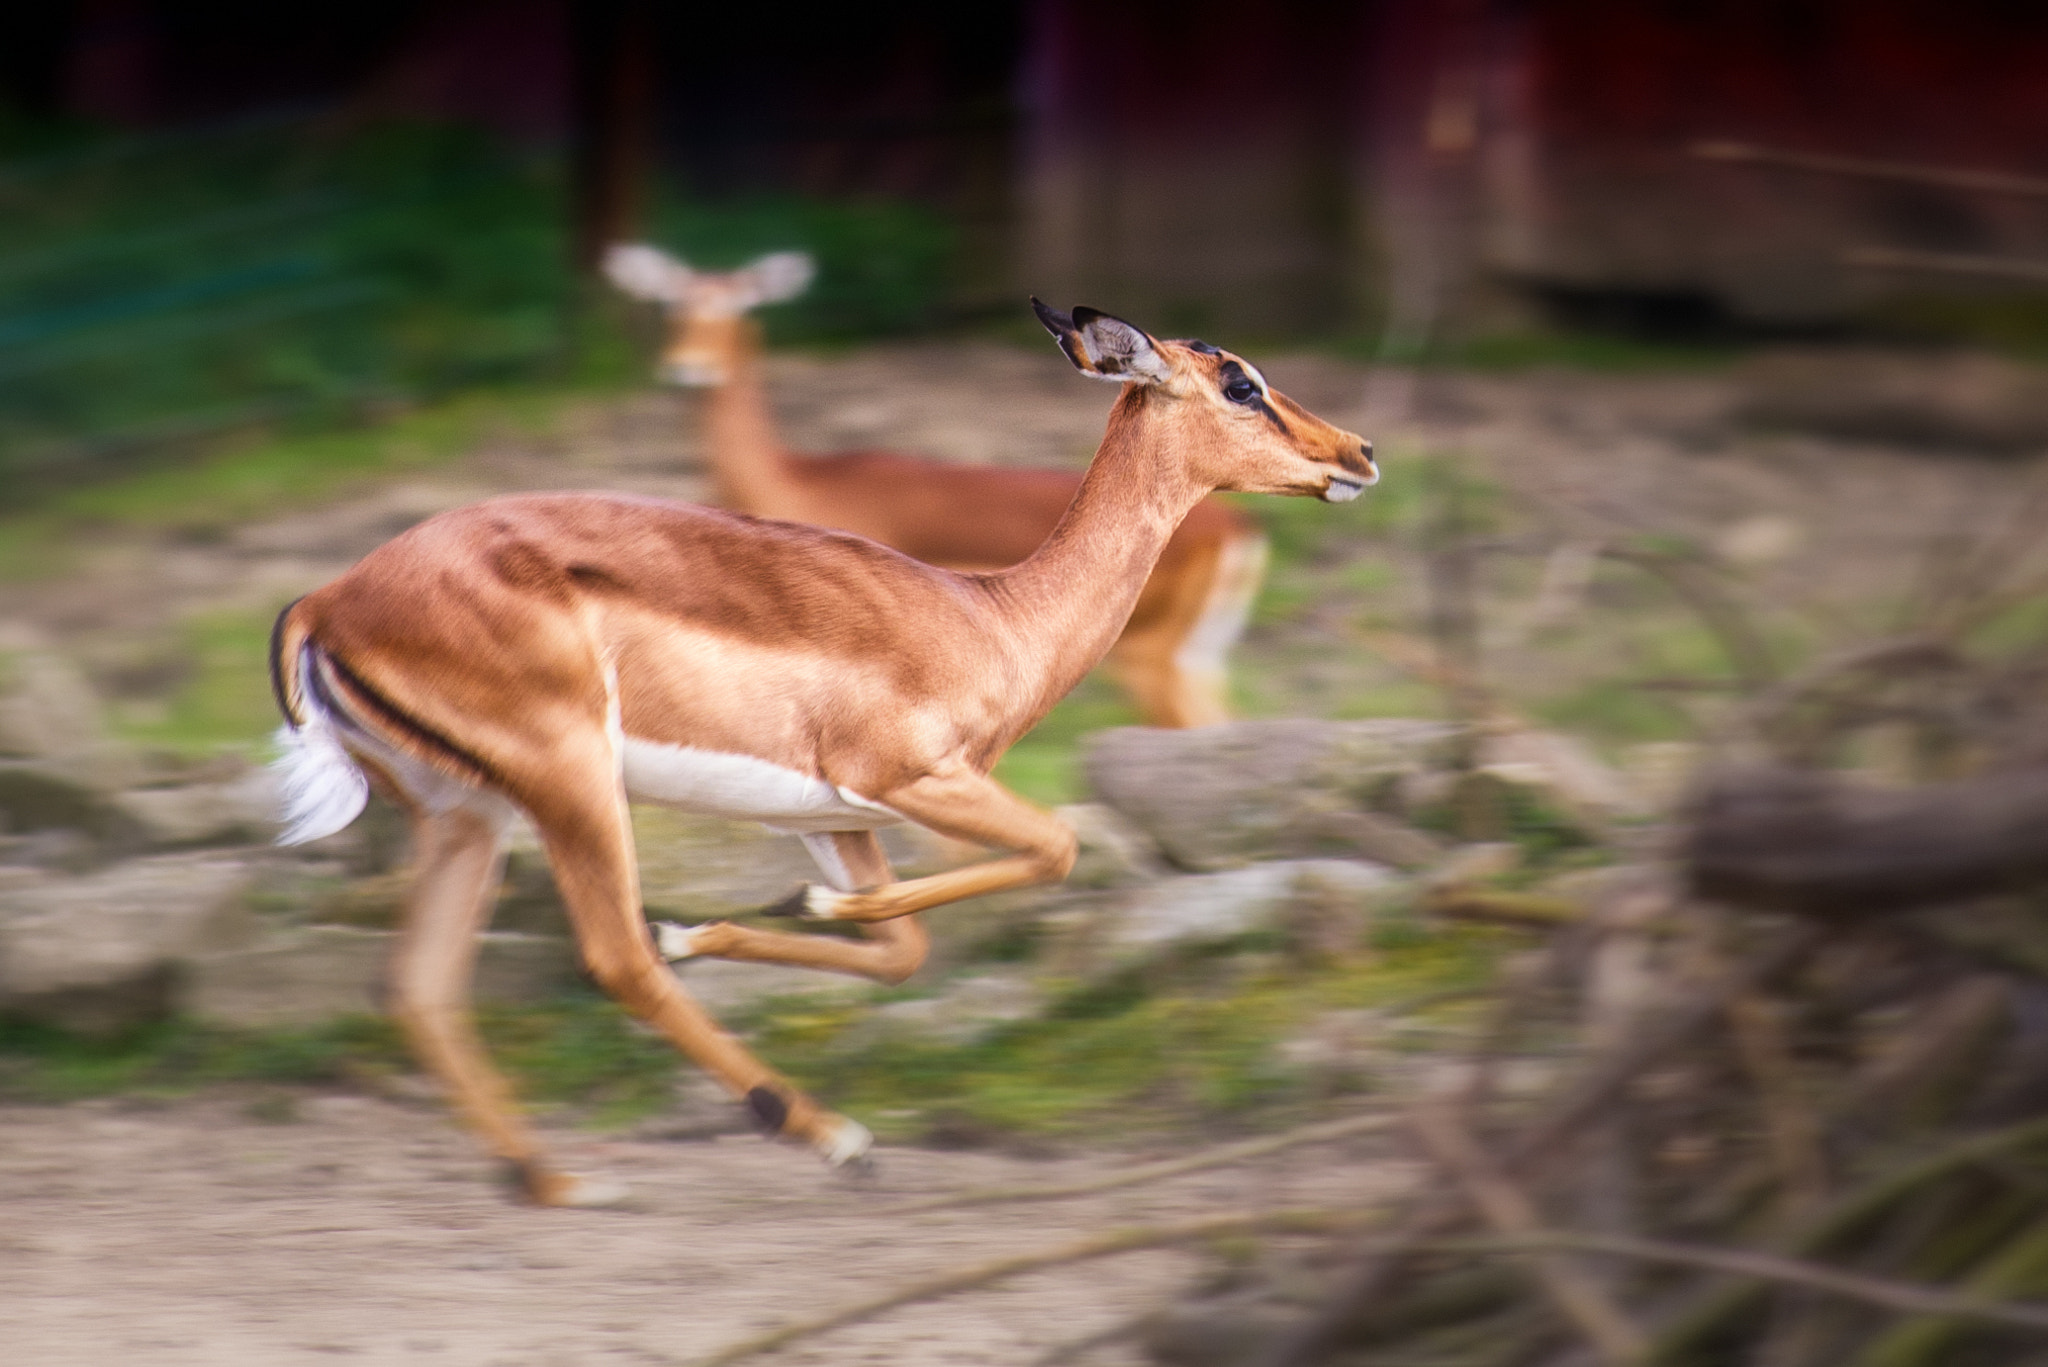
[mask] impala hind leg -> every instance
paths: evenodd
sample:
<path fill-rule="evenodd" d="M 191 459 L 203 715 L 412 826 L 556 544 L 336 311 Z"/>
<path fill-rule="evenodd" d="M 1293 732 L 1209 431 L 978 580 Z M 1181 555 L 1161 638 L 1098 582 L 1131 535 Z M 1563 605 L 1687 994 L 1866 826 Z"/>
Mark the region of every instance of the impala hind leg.
<path fill-rule="evenodd" d="M 671 960 L 700 957 L 782 964 L 857 975 L 894 985 L 905 980 L 921 966 L 929 951 L 929 934 L 914 916 L 863 924 L 866 942 L 852 942 L 827 936 L 775 932 L 721 922 L 686 927 L 670 923 L 657 924 L 657 942 L 664 957 Z M 850 892 L 893 883 L 893 872 L 872 830 L 807 835 L 803 838 L 835 891 Z"/>
<path fill-rule="evenodd" d="M 466 806 L 440 815 L 417 815 L 414 822 L 415 873 L 391 970 L 391 1009 L 418 1058 L 443 1084 L 457 1110 L 495 1154 L 512 1165 L 527 1193 L 538 1203 L 556 1205 L 606 1204 L 622 1194 L 615 1188 L 554 1170 L 523 1120 L 508 1083 L 491 1065 L 469 1012 L 470 986 L 480 933 L 489 920 L 502 867 L 503 823 L 499 813 Z"/>
<path fill-rule="evenodd" d="M 682 986 L 657 951 L 652 930 L 643 917 L 628 809 L 606 746 L 566 774 L 556 766 L 544 792 L 536 788 L 528 804 L 570 918 L 584 964 L 599 986 L 635 1016 L 650 1025 L 745 1104 L 764 1132 L 806 1141 L 833 1167 L 861 1157 L 872 1142 L 867 1130 L 856 1122 L 826 1111 L 765 1065 L 720 1026 Z"/>
<path fill-rule="evenodd" d="M 1074 863 L 1079 842 L 1068 824 L 1013 794 L 994 779 L 964 766 L 924 777 L 879 799 L 888 807 L 932 831 L 986 847 L 1016 851 L 1009 856 L 921 878 L 889 883 L 866 891 L 842 892 L 814 886 L 804 888 L 775 910 L 820 919 L 878 923 L 978 895 L 1064 879 Z"/>

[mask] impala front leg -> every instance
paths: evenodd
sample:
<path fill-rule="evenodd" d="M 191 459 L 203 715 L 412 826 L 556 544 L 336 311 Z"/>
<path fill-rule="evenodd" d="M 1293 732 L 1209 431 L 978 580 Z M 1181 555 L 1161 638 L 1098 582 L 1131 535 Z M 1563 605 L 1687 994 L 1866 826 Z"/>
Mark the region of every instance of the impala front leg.
<path fill-rule="evenodd" d="M 885 921 L 975 896 L 1064 879 L 1074 864 L 1078 841 L 1068 824 L 1010 792 L 994 779 L 964 766 L 934 773 L 886 795 L 882 803 L 916 823 L 941 834 L 983 846 L 1018 851 L 1009 857 L 925 877 L 886 884 L 864 892 L 842 893 L 813 884 L 774 910 L 816 919 L 867 922 Z"/>

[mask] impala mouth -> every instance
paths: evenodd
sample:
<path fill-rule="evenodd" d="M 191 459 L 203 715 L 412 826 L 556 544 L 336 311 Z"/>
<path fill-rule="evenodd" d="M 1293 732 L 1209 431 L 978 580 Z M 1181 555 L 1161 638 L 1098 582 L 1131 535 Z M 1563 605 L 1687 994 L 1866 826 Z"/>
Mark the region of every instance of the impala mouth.
<path fill-rule="evenodd" d="M 1330 503 L 1345 503 L 1356 499 L 1372 481 L 1348 474 L 1332 474 L 1321 495 L 1323 500 Z"/>

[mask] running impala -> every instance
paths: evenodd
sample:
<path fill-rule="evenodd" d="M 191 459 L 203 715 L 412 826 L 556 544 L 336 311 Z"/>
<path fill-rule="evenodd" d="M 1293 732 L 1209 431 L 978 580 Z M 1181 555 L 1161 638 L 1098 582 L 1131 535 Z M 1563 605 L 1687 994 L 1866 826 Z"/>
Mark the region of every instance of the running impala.
<path fill-rule="evenodd" d="M 812 263 L 803 253 L 773 253 L 737 272 L 703 273 L 650 245 L 613 246 L 604 263 L 613 282 L 630 295 L 663 306 L 671 328 L 659 370 L 671 383 L 705 388 L 705 444 L 719 500 L 734 510 L 856 532 L 921 560 L 957 570 L 999 570 L 1023 561 L 1044 542 L 1080 485 L 1080 473 L 1059 469 L 968 466 L 880 450 L 796 456 L 781 443 L 760 375 L 758 324 L 748 315 L 757 306 L 795 297 L 811 280 Z M 1190 728 L 1228 720 L 1226 656 L 1242 631 L 1265 570 L 1268 543 L 1252 522 L 1220 500 L 1197 502 L 1166 544 L 1103 665 L 1132 697 L 1147 724 Z"/>
<path fill-rule="evenodd" d="M 281 710 L 287 843 L 319 838 L 352 822 L 372 785 L 410 813 L 416 863 L 390 980 L 393 1009 L 417 1054 L 537 1203 L 600 1204 L 617 1189 L 555 1167 L 524 1122 L 471 1025 L 467 998 L 478 933 L 489 918 L 508 824 L 523 813 L 542 839 L 586 968 L 601 987 L 715 1077 L 767 1133 L 804 1141 L 834 1166 L 865 1155 L 868 1131 L 812 1102 L 717 1026 L 663 961 L 703 956 L 807 966 L 899 983 L 923 962 L 928 940 L 914 913 L 972 896 L 1064 878 L 1076 854 L 1072 830 L 989 777 L 997 758 L 1110 650 L 1178 523 L 1215 488 L 1349 501 L 1378 479 L 1370 445 L 1286 400 L 1248 361 L 1198 342 L 1164 341 L 1091 308 L 1064 314 L 1032 302 L 1076 369 L 1122 386 L 1091 468 L 1045 542 L 1019 565 L 992 573 L 938 569 L 852 534 L 645 498 L 588 493 L 520 494 L 453 510 L 412 528 L 280 614 L 269 655 Z M 812 919 L 858 922 L 865 941 L 733 925 L 650 926 L 643 916 L 628 802 L 639 798 L 799 833 L 826 880 L 801 890 L 782 908 Z M 1005 853 L 987 862 L 899 882 L 873 832 L 902 821 Z"/>

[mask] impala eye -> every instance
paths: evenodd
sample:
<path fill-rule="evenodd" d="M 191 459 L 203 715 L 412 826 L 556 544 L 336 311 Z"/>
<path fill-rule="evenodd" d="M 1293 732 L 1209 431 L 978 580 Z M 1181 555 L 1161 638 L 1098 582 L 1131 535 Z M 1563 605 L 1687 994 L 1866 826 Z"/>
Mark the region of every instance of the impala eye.
<path fill-rule="evenodd" d="M 1229 401 L 1240 404 L 1248 404 L 1258 396 L 1259 390 L 1249 379 L 1238 378 L 1225 385 L 1222 392 Z"/>

